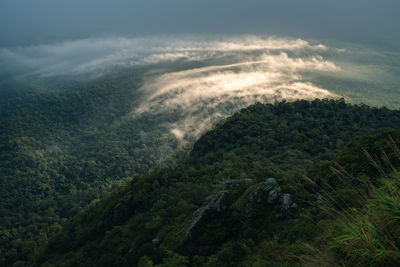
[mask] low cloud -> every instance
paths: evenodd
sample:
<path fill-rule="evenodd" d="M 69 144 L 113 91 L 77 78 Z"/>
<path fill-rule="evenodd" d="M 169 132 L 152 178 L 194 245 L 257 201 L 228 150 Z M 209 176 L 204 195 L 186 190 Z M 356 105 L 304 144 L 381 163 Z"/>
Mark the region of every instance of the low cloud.
<path fill-rule="evenodd" d="M 143 86 L 139 89 L 142 94 L 142 101 L 132 112 L 132 116 L 176 114 L 167 124 L 170 133 L 183 143 L 196 138 L 215 121 L 228 116 L 233 112 L 256 102 L 271 102 L 283 100 L 326 98 L 334 98 L 339 96 L 307 80 L 304 73 L 308 72 L 319 73 L 331 73 L 340 72 L 340 67 L 323 57 L 325 52 L 340 53 L 336 48 L 332 49 L 322 44 L 310 42 L 301 39 L 269 38 L 253 36 L 219 37 L 194 36 L 178 37 L 111 38 L 78 40 L 56 44 L 14 48 L 10 49 L 0 48 L 0 59 L 9 72 L 28 75 L 38 75 L 42 77 L 55 77 L 65 75 L 91 77 L 96 77 L 106 74 L 117 67 L 124 68 L 134 68 L 140 66 L 154 66 L 155 70 L 160 63 L 186 62 L 184 70 L 165 69 L 161 72 L 154 72 L 144 81 Z"/>
<path fill-rule="evenodd" d="M 170 37 L 156 37 L 128 38 L 120 37 L 93 39 L 86 39 L 53 44 L 11 48 L 0 48 L 0 60 L 3 64 L 0 71 L 16 74 L 30 74 L 48 77 L 64 75 L 98 74 L 104 74 L 113 67 L 129 67 L 138 65 L 155 64 L 163 62 L 173 62 L 179 60 L 204 60 L 212 57 L 217 53 L 232 53 L 237 51 L 244 52 L 261 50 L 274 51 L 289 51 L 293 52 L 304 51 L 324 51 L 329 48 L 321 44 L 314 44 L 300 39 L 264 38 L 253 36 L 244 36 L 220 38 L 216 39 L 204 36 L 172 36 Z"/>
<path fill-rule="evenodd" d="M 255 36 L 217 37 L 197 36 L 175 37 L 163 37 L 85 39 L 55 44 L 5 49 L 0 49 L 0 58 L 11 71 L 20 74 L 38 75 L 42 77 L 51 77 L 65 75 L 95 77 L 106 74 L 116 67 L 126 68 L 147 65 L 156 67 L 160 63 L 181 61 L 188 62 L 202 62 L 202 67 L 196 67 L 196 64 L 188 64 L 185 70 L 180 71 L 164 70 L 164 73 L 152 75 L 146 80 L 140 89 L 143 95 L 142 103 L 133 111 L 133 116 L 140 116 L 144 113 L 157 116 L 174 112 L 181 115 L 167 125 L 171 133 L 178 139 L 183 141 L 198 136 L 216 120 L 227 116 L 239 108 L 244 107 L 256 102 L 273 102 L 279 100 L 312 99 L 317 98 L 337 97 L 337 95 L 315 85 L 303 77 L 302 72 L 336 72 L 341 69 L 333 63 L 324 59 L 320 54 L 330 50 L 326 45 L 313 43 L 300 39 L 290 39 L 271 37 L 266 38 Z"/>
<path fill-rule="evenodd" d="M 145 96 L 140 106 L 134 110 L 133 115 L 139 117 L 142 113 L 157 115 L 172 113 L 179 114 L 176 120 L 168 125 L 172 133 L 180 140 L 190 140 L 197 137 L 215 121 L 228 116 L 237 109 L 245 107 L 256 102 L 273 102 L 283 100 L 288 100 L 324 98 L 336 98 L 340 96 L 317 86 L 303 77 L 302 72 L 336 72 L 341 71 L 339 67 L 317 55 L 305 57 L 291 57 L 286 53 L 271 54 L 267 52 L 256 56 L 250 61 L 240 62 L 232 64 L 210 66 L 175 72 L 166 73 L 147 81 L 140 89 Z"/>
<path fill-rule="evenodd" d="M 198 36 L 172 36 L 166 37 L 152 36 L 154 37 L 132 38 L 117 37 L 79 40 L 53 44 L 26 47 L 0 48 L 0 77 L 11 75 L 32 75 L 42 77 L 57 77 L 66 75 L 70 78 L 95 78 L 123 68 L 133 70 L 144 66 L 149 70 L 144 77 L 140 92 L 141 100 L 130 115 L 134 118 L 145 116 L 163 117 L 164 125 L 169 132 L 165 134 L 175 136 L 183 145 L 196 139 L 216 121 L 226 117 L 238 110 L 256 102 L 273 102 L 283 100 L 326 98 L 337 98 L 343 95 L 349 100 L 377 103 L 377 99 L 385 99 L 389 104 L 398 105 L 395 99 L 386 96 L 394 94 L 399 83 L 399 53 L 376 51 L 352 44 L 345 44 L 338 48 L 298 39 L 252 36 L 230 36 L 226 37 Z"/>

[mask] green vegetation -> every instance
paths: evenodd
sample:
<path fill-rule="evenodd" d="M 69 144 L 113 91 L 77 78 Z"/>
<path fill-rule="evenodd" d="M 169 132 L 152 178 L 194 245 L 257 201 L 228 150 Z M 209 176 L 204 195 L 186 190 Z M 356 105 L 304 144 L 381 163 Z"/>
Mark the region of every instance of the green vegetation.
<path fill-rule="evenodd" d="M 369 107 L 365 105 L 348 105 L 342 100 L 316 100 L 311 102 L 297 101 L 292 103 L 256 104 L 240 111 L 217 125 L 197 141 L 188 155 L 173 167 L 159 167 L 143 175 L 133 175 L 128 168 L 126 177 L 134 176 L 129 183 L 120 186 L 100 200 L 95 200 L 70 219 L 51 225 L 53 234 L 36 243 L 21 241 L 8 250 L 7 261 L 14 252 L 19 264 L 32 265 L 79 266 L 184 266 L 188 264 L 195 266 L 280 266 L 294 266 L 309 263 L 362 265 L 367 264 L 383 265 L 399 261 L 397 252 L 398 244 L 397 193 L 398 182 L 396 168 L 400 163 L 394 148 L 399 137 L 395 130 L 383 130 L 390 127 L 399 130 L 400 112 Z M 126 157 L 116 158 L 116 163 L 125 164 Z M 371 157 L 376 162 L 378 169 L 371 164 Z M 370 160 L 362 149 L 370 152 Z M 359 233 L 367 233 L 362 239 Z"/>
<path fill-rule="evenodd" d="M 58 90 L 47 89 L 46 84 L 40 84 L 27 87 L 21 82 L 2 82 L 0 93 L 0 223 L 0 265 L 12 263 L 18 259 L 26 259 L 40 246 L 46 243 L 48 238 L 59 231 L 62 223 L 93 201 L 100 198 L 114 187 L 131 179 L 135 175 L 144 173 L 160 162 L 160 156 L 172 155 L 178 144 L 174 137 L 164 135 L 165 130 L 159 123 L 165 118 L 122 119 L 129 116 L 133 104 L 139 96 L 136 87 L 140 85 L 140 80 L 130 74 L 125 77 L 69 85 Z M 168 163 L 169 158 L 165 157 L 164 162 Z"/>

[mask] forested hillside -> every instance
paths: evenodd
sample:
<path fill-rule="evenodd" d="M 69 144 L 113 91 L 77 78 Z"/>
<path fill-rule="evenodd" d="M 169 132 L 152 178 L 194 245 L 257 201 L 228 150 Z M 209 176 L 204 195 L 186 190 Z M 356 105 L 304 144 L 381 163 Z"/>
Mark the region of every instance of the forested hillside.
<path fill-rule="evenodd" d="M 400 15 L 400 0 L 316 1 L 205 0 L 201 1 L 121 0 L 56 1 L 52 0 L 0 0 L 0 267 L 130 267 L 311 266 L 400 266 Z"/>
<path fill-rule="evenodd" d="M 399 130 L 400 112 L 381 108 L 372 108 L 365 105 L 348 105 L 342 100 L 315 100 L 252 105 L 218 124 L 196 142 L 190 154 L 174 167 L 158 168 L 141 176 L 136 176 L 127 184 L 114 191 L 101 200 L 95 201 L 71 219 L 58 226 L 49 242 L 26 243 L 14 248 L 26 252 L 16 264 L 27 265 L 88 266 L 150 266 L 155 263 L 164 266 L 227 266 L 238 265 L 271 266 L 282 265 L 293 266 L 307 263 L 328 264 L 383 265 L 399 262 L 397 210 L 399 182 L 396 167 L 400 164 L 397 148 L 399 135 L 392 128 Z M 383 242 L 379 231 L 385 233 Z M 359 236 L 366 231 L 368 236 Z"/>
<path fill-rule="evenodd" d="M 172 154 L 177 145 L 177 141 L 172 135 L 168 137 L 160 122 L 144 116 L 134 120 L 129 117 L 132 107 L 138 99 L 137 87 L 140 83 L 140 79 L 130 73 L 123 77 L 121 73 L 117 78 L 80 83 L 68 84 L 62 81 L 63 86 L 42 82 L 2 81 L 0 91 L 0 239 L 0 251 L 2 262 L 12 262 L 29 254 L 59 228 L 61 223 L 94 200 L 109 192 L 113 186 L 138 174 L 142 174 L 161 162 L 159 158 L 164 157 L 164 162 L 168 162 L 167 156 Z M 29 246 L 29 250 L 22 249 Z"/>

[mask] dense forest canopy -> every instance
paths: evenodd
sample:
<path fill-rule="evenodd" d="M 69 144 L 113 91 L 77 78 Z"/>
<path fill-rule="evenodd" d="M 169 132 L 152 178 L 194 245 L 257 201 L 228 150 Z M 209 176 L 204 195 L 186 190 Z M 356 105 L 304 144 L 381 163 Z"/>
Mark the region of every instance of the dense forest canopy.
<path fill-rule="evenodd" d="M 26 184 L 26 190 L 36 202 L 19 202 L 22 196 L 14 191 L 19 185 L 10 183 L 16 178 L 9 178 L 3 190 L 15 200 L 13 206 L 4 203 L 1 210 L 7 215 L 2 223 L 3 262 L 24 264 L 89 265 L 102 266 L 148 264 L 173 264 L 173 262 L 207 264 L 237 264 L 248 261 L 255 255 L 259 264 L 271 260 L 260 251 L 271 245 L 280 253 L 298 253 L 296 257 L 276 259 L 283 262 L 298 262 L 297 258 L 307 248 L 297 247 L 296 242 L 313 242 L 319 238 L 311 232 L 316 223 L 327 217 L 313 204 L 318 195 L 326 191 L 323 186 L 335 188 L 340 196 L 351 198 L 352 192 L 345 183 L 337 183 L 329 168 L 333 159 L 353 174 L 375 177 L 379 176 L 363 157 L 362 147 L 378 155 L 381 148 L 390 151 L 385 142 L 389 137 L 397 140 L 397 132 L 387 131 L 381 135 L 349 140 L 361 134 L 376 133 L 389 128 L 399 129 L 400 112 L 382 108 L 374 108 L 364 105 L 350 105 L 341 100 L 315 100 L 310 102 L 302 100 L 293 102 L 281 102 L 273 104 L 255 104 L 218 123 L 195 143 L 191 152 L 174 167 L 161 167 L 141 176 L 129 170 L 129 156 L 114 156 L 112 161 L 102 161 L 102 154 L 90 152 L 90 147 L 81 148 L 88 153 L 71 153 L 71 158 L 59 155 L 46 158 L 46 153 L 53 155 L 61 152 L 53 151 L 49 152 L 29 150 L 29 143 L 23 142 L 19 146 L 6 148 L 20 149 L 16 156 L 9 157 L 8 164 L 18 164 L 27 177 L 34 177 L 30 173 L 40 170 L 37 166 L 43 166 L 42 179 L 61 177 L 54 180 L 54 184 L 34 181 Z M 107 179 L 125 179 L 128 183 L 105 196 L 109 188 L 94 186 L 102 174 Z M 132 143 L 126 140 L 125 131 L 115 131 L 111 148 L 118 144 L 121 150 L 129 150 Z M 100 143 L 106 148 L 109 135 L 99 132 L 88 140 Z M 276 191 L 276 202 L 261 194 L 266 187 Z M 237 187 L 228 185 L 221 191 L 222 181 L 239 181 Z M 285 199 L 296 205 L 284 210 L 280 203 Z M 359 207 L 357 201 L 344 201 L 351 207 Z M 304 177 L 310 177 L 319 187 L 308 183 Z M 316 216 L 314 221 L 304 220 L 308 216 Z M 258 203 L 249 202 L 249 195 L 251 199 L 259 198 Z M 48 145 L 47 141 L 38 138 L 37 142 Z M 65 148 L 69 146 L 68 139 L 63 138 Z M 72 166 L 76 172 L 74 176 L 70 174 Z M 29 216 L 29 209 L 33 209 L 34 216 Z M 29 203 L 41 203 L 30 208 Z M 76 157 L 82 166 L 76 166 Z M 82 210 L 85 202 L 91 204 Z M 397 164 L 396 158 L 392 157 L 393 164 Z M 2 170 L 7 174 L 7 164 Z M 200 215 L 198 222 L 192 220 Z M 87 129 L 77 127 L 78 131 Z M 265 179 L 273 177 L 275 181 Z M 103 200 L 94 200 L 104 196 Z M 98 138 L 105 135 L 107 139 Z"/>
<path fill-rule="evenodd" d="M 176 0 L 87 0 L 83 1 L 25 0 L 0 0 L 0 266 L 147 266 L 400 266 L 400 89 L 400 2 L 396 0 L 305 0 L 301 1 L 219 0 L 188 1 Z"/>
<path fill-rule="evenodd" d="M 155 256 L 150 253 L 148 239 L 163 224 L 170 226 L 161 231 L 176 233 L 170 229 L 180 223 L 187 224 L 195 208 L 197 216 L 210 214 L 207 208 L 226 200 L 216 191 L 222 180 L 253 180 L 226 194 L 232 197 L 227 203 L 242 208 L 249 204 L 229 202 L 264 185 L 253 181 L 269 175 L 279 181 L 275 199 L 291 200 L 292 195 L 308 196 L 300 185 L 304 175 L 312 178 L 319 173 L 319 165 L 330 160 L 354 136 L 387 128 L 399 129 L 398 112 L 383 108 L 346 104 L 364 101 L 376 106 L 398 107 L 398 91 L 394 89 L 397 85 L 398 53 L 346 44 L 344 50 L 314 41 L 298 39 L 252 36 L 235 36 L 216 38 L 200 36 L 182 38 L 160 37 L 88 39 L 54 44 L 0 49 L 0 59 L 13 63 L 0 70 L 0 215 L 0 247 L 1 263 L 8 265 L 59 261 L 51 247 L 73 220 L 109 195 L 114 195 L 132 181 L 156 177 L 148 171 L 172 172 L 178 179 L 172 184 L 153 180 L 155 189 L 140 196 L 139 191 L 149 189 L 147 184 L 138 183 L 137 192 L 120 193 L 137 196 L 144 213 L 131 226 L 138 224 L 120 256 L 111 256 L 104 262 L 136 264 L 145 254 L 155 263 L 161 263 L 166 254 Z M 181 238 L 167 238 L 167 250 L 185 257 L 210 257 L 226 240 L 230 227 L 220 240 L 211 241 L 217 246 L 199 249 L 210 240 L 190 242 Z M 264 216 L 240 217 L 236 210 L 229 210 L 234 216 L 221 223 L 236 229 L 242 224 L 251 225 L 251 218 Z M 115 222 L 129 220 L 125 211 L 114 210 L 119 217 L 107 222 L 93 233 L 93 238 L 99 242 L 99 229 L 113 229 Z M 167 190 L 172 197 L 154 211 L 150 211 L 159 186 Z M 164 204 L 174 201 L 183 205 L 172 212 L 173 221 L 165 223 Z M 155 228 L 148 232 L 140 231 L 134 245 L 130 243 L 137 230 L 153 223 Z M 86 242 L 80 236 L 68 243 L 81 242 L 70 249 L 73 254 Z M 299 212 L 290 210 L 282 213 L 293 219 Z M 123 255 L 128 248 L 137 251 L 127 258 Z M 203 231 L 192 223 L 193 236 Z M 49 258 L 43 258 L 45 251 L 51 251 Z M 195 201 L 186 198 L 195 194 Z M 205 233 L 213 233 L 212 226 Z M 275 205 L 274 212 L 278 213 L 279 207 Z M 333 100 L 312 100 L 316 98 Z"/>

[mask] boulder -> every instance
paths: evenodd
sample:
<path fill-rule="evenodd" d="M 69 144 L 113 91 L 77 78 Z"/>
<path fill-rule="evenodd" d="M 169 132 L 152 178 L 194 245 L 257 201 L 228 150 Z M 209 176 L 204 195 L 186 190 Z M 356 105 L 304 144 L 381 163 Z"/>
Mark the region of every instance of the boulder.
<path fill-rule="evenodd" d="M 288 193 L 284 193 L 281 200 L 282 204 L 282 208 L 285 209 L 289 209 L 290 205 L 292 202 L 292 195 Z"/>
<path fill-rule="evenodd" d="M 222 190 L 226 190 L 231 187 L 237 186 L 241 183 L 246 182 L 251 182 L 254 180 L 250 179 L 240 179 L 236 180 L 231 180 L 223 181 L 221 184 L 221 188 Z"/>
<path fill-rule="evenodd" d="M 160 244 L 161 243 L 159 239 L 156 238 L 152 240 L 153 248 L 155 250 L 157 250 Z"/>
<path fill-rule="evenodd" d="M 267 199 L 268 204 L 272 204 L 277 202 L 280 196 L 280 188 L 278 187 L 279 188 L 275 188 L 270 191 L 269 190 L 268 197 L 268 201 Z"/>
<path fill-rule="evenodd" d="M 288 193 L 286 193 L 282 195 L 281 202 L 281 210 L 280 217 L 283 218 L 288 218 L 291 216 L 290 209 L 292 202 L 293 196 L 290 194 Z"/>
<path fill-rule="evenodd" d="M 272 177 L 268 178 L 266 180 L 267 183 L 277 183 L 276 179 Z"/>

